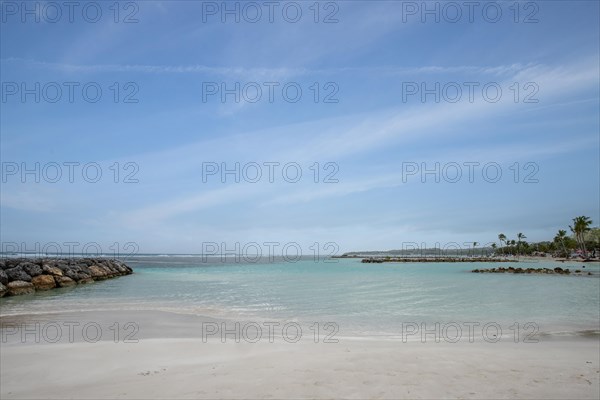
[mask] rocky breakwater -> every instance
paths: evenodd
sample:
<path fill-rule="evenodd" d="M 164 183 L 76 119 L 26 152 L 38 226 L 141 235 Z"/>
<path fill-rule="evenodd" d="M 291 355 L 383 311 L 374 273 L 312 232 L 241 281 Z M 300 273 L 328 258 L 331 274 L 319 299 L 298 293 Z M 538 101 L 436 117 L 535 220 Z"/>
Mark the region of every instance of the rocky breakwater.
<path fill-rule="evenodd" d="M 74 286 L 78 284 L 86 284 L 115 277 L 132 274 L 133 270 L 121 261 L 97 258 L 90 258 L 70 259 L 6 259 L 0 261 L 0 297 L 29 294 L 39 291 L 48 290 L 56 288 Z"/>
<path fill-rule="evenodd" d="M 362 259 L 361 263 L 380 263 L 389 262 L 412 263 L 459 263 L 472 262 L 470 263 L 479 262 L 494 262 L 492 263 L 515 261 L 505 259 L 489 257 L 384 257 L 370 257 Z"/>
<path fill-rule="evenodd" d="M 510 267 L 506 268 L 500 267 L 501 268 L 481 269 L 475 269 L 470 272 L 477 273 L 503 273 L 526 274 L 538 274 L 561 275 L 571 275 L 572 271 L 569 268 L 565 269 L 558 267 L 553 269 L 545 268 L 516 268 Z M 574 275 L 581 275 L 586 274 L 577 268 L 573 273 Z M 588 271 L 587 275 L 592 275 L 592 273 Z"/>

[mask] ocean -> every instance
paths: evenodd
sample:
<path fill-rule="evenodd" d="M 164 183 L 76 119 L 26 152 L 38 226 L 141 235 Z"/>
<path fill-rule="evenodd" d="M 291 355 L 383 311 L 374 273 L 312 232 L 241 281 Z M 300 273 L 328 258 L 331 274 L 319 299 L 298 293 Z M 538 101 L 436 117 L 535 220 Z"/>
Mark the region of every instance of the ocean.
<path fill-rule="evenodd" d="M 359 259 L 303 260 L 292 262 L 281 260 L 259 263 L 239 262 L 182 255 L 135 256 L 125 260 L 135 271 L 132 275 L 71 288 L 58 289 L 26 296 L 0 298 L 0 315 L 41 314 L 56 312 L 130 310 L 154 310 L 242 321 L 291 321 L 303 325 L 335 323 L 341 336 L 392 336 L 400 334 L 410 324 L 424 325 L 428 329 L 438 323 L 442 326 L 456 324 L 496 324 L 506 330 L 527 327 L 530 331 L 550 335 L 597 335 L 600 331 L 600 266 L 596 263 L 567 262 L 475 263 L 398 263 L 362 264 Z M 581 269 L 594 275 L 576 276 L 521 274 L 477 274 L 469 272 L 476 268 L 509 267 L 518 267 Z"/>

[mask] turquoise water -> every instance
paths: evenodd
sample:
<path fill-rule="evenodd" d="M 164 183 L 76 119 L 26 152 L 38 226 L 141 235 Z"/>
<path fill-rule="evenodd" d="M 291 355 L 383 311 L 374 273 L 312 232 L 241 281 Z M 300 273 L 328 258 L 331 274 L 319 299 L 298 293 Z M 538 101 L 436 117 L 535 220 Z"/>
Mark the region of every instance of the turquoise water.
<path fill-rule="evenodd" d="M 495 322 L 505 327 L 517 322 L 521 324 L 532 322 L 538 324 L 541 332 L 565 333 L 600 329 L 600 267 L 589 263 L 584 271 L 593 272 L 593 276 L 558 276 L 469 273 L 475 268 L 507 267 L 512 264 L 468 263 L 361 264 L 359 259 L 340 259 L 317 263 L 311 260 L 257 264 L 221 263 L 202 263 L 201 259 L 192 257 L 147 257 L 127 261 L 135 270 L 134 275 L 67 289 L 61 289 L 29 296 L 0 299 L 1 315 L 83 310 L 163 310 L 181 313 L 247 320 L 284 320 L 304 323 L 334 321 L 348 334 L 396 334 L 403 323 Z M 581 263 L 519 263 L 520 267 L 581 268 Z"/>

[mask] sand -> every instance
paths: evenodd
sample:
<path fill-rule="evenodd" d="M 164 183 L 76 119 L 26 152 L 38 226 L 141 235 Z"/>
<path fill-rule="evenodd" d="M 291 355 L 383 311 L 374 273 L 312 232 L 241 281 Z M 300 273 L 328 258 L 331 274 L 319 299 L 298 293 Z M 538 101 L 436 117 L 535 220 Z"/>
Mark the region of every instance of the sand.
<path fill-rule="evenodd" d="M 426 343 L 377 338 L 356 338 L 338 337 L 339 343 L 317 343 L 308 335 L 295 343 L 289 343 L 275 335 L 271 344 L 266 338 L 255 343 L 231 339 L 223 341 L 217 336 L 203 340 L 187 317 L 147 313 L 141 321 L 137 343 L 125 343 L 122 335 L 116 342 L 108 335 L 94 344 L 78 338 L 71 343 L 63 338 L 55 343 L 18 340 L 19 335 L 5 335 L 0 346 L 0 399 L 56 399 L 60 398 L 95 399 L 122 398 L 133 399 L 184 398 L 295 398 L 381 398 L 385 399 L 490 398 L 598 399 L 600 395 L 600 342 L 597 336 L 544 339 L 537 343 L 515 343 L 510 340 L 492 344 L 484 342 Z M 107 320 L 107 313 L 86 313 L 62 316 L 55 321 L 98 321 L 102 327 Z M 160 338 L 160 331 L 170 331 L 169 336 L 185 336 L 183 332 L 195 332 L 187 337 Z M 11 323 L 19 319 L 3 318 L 4 329 Z M 117 321 L 121 324 L 129 318 L 122 314 Z M 45 316 L 45 321 L 52 321 L 54 316 Z"/>

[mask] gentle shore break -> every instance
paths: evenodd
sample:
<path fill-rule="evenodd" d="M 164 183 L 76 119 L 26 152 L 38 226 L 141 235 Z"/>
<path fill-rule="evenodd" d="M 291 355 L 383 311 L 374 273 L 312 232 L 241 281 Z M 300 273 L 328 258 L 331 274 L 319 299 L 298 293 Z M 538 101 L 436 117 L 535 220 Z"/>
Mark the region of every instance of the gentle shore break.
<path fill-rule="evenodd" d="M 0 297 L 30 294 L 39 291 L 90 283 L 101 280 L 132 274 L 133 270 L 121 261 L 101 258 L 69 258 L 65 259 L 9 259 L 0 261 Z"/>

